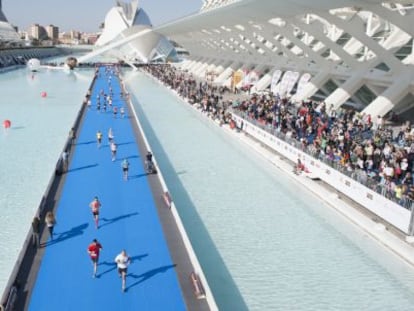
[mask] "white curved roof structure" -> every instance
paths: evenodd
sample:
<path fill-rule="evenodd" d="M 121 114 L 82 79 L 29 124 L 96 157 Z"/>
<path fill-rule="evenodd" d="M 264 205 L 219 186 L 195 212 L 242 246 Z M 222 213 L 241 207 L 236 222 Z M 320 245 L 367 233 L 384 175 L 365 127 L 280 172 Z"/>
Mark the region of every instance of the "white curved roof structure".
<path fill-rule="evenodd" d="M 0 1 L 0 44 L 3 43 L 17 42 L 21 41 L 18 35 L 18 34 L 13 27 L 8 21 L 2 10 L 2 5 L 1 0 Z"/>
<path fill-rule="evenodd" d="M 144 10 L 139 7 L 138 0 L 133 0 L 129 3 L 117 1 L 116 6 L 111 9 L 106 15 L 103 32 L 96 43 L 97 50 L 79 59 L 80 62 L 85 61 L 93 57 L 104 53 L 110 56 L 129 63 L 141 62 L 146 63 L 158 60 L 168 60 L 176 58 L 176 53 L 172 44 L 163 36 L 153 31 L 150 19 Z"/>
<path fill-rule="evenodd" d="M 204 0 L 203 7 L 202 5 L 201 11 L 205 11 L 218 8 L 229 4 L 233 2 L 239 1 L 241 0 Z"/>
<path fill-rule="evenodd" d="M 289 80 L 296 92 L 295 98 L 299 100 L 309 97 L 323 99 L 328 103 L 338 107 L 345 103 L 357 104 L 365 112 L 374 116 L 384 115 L 392 109 L 395 113 L 404 113 L 414 106 L 414 54 L 413 47 L 414 25 L 414 1 L 390 1 L 386 3 L 376 0 L 297 0 L 293 2 L 280 0 L 206 0 L 200 13 L 157 27 L 157 31 L 177 42 L 190 52 L 192 61 L 188 61 L 184 67 L 200 77 L 214 71 L 216 77 L 214 83 L 227 83 L 232 73 L 237 70 L 256 71 L 259 75 L 259 79 L 255 85 L 257 91 L 269 87 L 274 71 L 280 76 L 275 83 L 280 87 L 275 89 L 282 92 L 280 85 Z M 306 73 L 307 79 L 300 79 Z M 295 74 L 286 74 L 289 70 Z M 300 87 L 297 81 L 302 81 Z"/>

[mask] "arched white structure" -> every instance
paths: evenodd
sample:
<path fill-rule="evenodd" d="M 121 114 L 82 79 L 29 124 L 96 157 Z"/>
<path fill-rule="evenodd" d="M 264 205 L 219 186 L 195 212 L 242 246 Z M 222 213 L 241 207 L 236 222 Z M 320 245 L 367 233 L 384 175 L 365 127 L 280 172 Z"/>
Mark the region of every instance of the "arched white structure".
<path fill-rule="evenodd" d="M 295 99 L 299 100 L 310 97 L 323 100 L 337 107 L 348 102 L 358 105 L 361 110 L 374 116 L 383 115 L 392 110 L 400 114 L 406 112 L 414 106 L 414 54 L 413 44 L 414 28 L 414 5 L 405 0 L 384 2 L 376 0 L 342 0 L 320 1 L 298 0 L 293 2 L 278 0 L 206 0 L 199 13 L 154 29 L 177 42 L 190 52 L 190 59 L 182 66 L 200 76 L 206 73 L 206 68 L 217 71 L 216 83 L 225 83 L 232 72 L 242 68 L 258 71 L 260 78 L 256 85 L 259 90 L 270 86 L 272 74 L 277 70 L 299 72 L 300 76 L 310 73 L 311 79 L 301 87 L 300 94 L 296 94 Z"/>
<path fill-rule="evenodd" d="M 141 62 L 146 63 L 159 60 L 163 61 L 176 59 L 176 52 L 173 45 L 163 36 L 153 31 L 150 19 L 143 9 L 139 7 L 138 0 L 133 0 L 129 3 L 118 1 L 116 5 L 107 14 L 105 19 L 103 32 L 96 43 L 96 50 L 92 53 L 81 58 L 79 61 L 85 61 L 99 54 L 104 54 L 129 63 Z"/>
<path fill-rule="evenodd" d="M 0 44 L 2 44 L 17 43 L 23 41 L 19 38 L 18 34 L 11 24 L 8 21 L 2 10 L 2 5 L 1 0 L 0 1 Z"/>

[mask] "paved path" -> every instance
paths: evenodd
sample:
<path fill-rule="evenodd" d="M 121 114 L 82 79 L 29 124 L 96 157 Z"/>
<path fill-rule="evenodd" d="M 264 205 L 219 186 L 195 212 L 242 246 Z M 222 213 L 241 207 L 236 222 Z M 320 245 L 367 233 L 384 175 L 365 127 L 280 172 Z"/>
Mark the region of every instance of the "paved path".
<path fill-rule="evenodd" d="M 119 112 L 115 119 L 112 112 L 97 112 L 96 107 L 96 96 L 102 88 L 108 94 L 108 79 L 101 67 L 101 73 L 94 85 L 92 96 L 92 107 L 86 113 L 57 207 L 55 234 L 54 239 L 48 241 L 28 309 L 34 311 L 65 310 L 186 310 L 172 260 L 166 244 L 142 161 L 129 117 L 121 118 Z M 133 258 L 128 270 L 126 293 L 121 291 L 121 281 L 117 273 L 114 258 L 122 249 L 126 249 L 127 253 Z M 87 252 L 88 245 L 95 237 L 103 244 L 97 278 L 92 278 L 92 265 Z M 99 229 L 95 228 L 89 204 L 94 196 L 98 196 L 102 204 Z M 118 149 L 117 159 L 112 161 L 106 133 L 112 127 Z M 120 96 L 120 85 L 117 78 L 113 76 L 111 84 L 114 92 L 114 106 L 121 107 L 124 103 Z M 127 182 L 122 179 L 121 160 L 127 157 L 130 163 L 130 178 Z M 99 129 L 103 134 L 103 142 L 101 147 L 97 148 L 96 133 Z"/>

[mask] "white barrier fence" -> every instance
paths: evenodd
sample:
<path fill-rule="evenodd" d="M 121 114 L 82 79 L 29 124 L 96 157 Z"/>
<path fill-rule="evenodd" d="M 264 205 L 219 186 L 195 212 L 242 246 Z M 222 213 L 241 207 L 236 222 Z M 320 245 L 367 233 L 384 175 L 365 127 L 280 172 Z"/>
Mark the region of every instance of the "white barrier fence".
<path fill-rule="evenodd" d="M 389 200 L 380 194 L 368 188 L 357 181 L 345 175 L 326 164 L 298 149 L 290 144 L 260 128 L 243 118 L 232 112 L 232 117 L 238 127 L 242 127 L 245 132 L 290 160 L 296 163 L 299 158 L 313 176 L 316 176 L 370 211 L 405 233 L 408 234 L 410 224 L 411 212 L 403 207 Z"/>

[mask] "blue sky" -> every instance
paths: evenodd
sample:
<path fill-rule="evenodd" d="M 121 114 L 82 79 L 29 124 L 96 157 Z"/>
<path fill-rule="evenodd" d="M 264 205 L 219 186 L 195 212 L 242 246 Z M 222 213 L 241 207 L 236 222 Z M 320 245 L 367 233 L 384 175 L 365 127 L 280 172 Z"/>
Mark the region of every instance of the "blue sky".
<path fill-rule="evenodd" d="M 10 23 L 19 27 L 19 29 L 26 30 L 32 24 L 37 23 L 45 26 L 51 24 L 58 26 L 62 31 L 75 30 L 90 32 L 98 31 L 99 24 L 104 21 L 105 16 L 109 9 L 115 5 L 116 0 L 3 0 L 3 11 Z M 140 6 L 147 12 L 154 26 L 174 20 L 198 11 L 202 5 L 203 0 L 139 0 Z M 128 2 L 128 0 L 123 1 Z"/>

